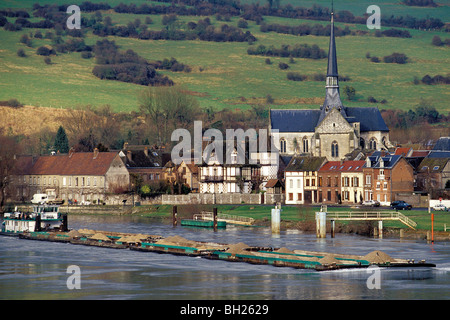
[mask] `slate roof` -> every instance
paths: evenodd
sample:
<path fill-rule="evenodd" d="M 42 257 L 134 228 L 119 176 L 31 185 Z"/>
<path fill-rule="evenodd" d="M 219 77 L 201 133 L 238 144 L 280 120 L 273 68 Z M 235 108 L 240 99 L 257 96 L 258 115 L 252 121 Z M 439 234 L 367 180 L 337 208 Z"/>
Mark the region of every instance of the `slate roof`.
<path fill-rule="evenodd" d="M 440 137 L 433 148 L 433 150 L 450 151 L 450 137 Z"/>
<path fill-rule="evenodd" d="M 40 156 L 36 161 L 29 171 L 29 175 L 105 175 L 114 160 L 118 154 L 118 152 L 99 152 L 95 158 L 93 152 L 75 152 L 70 154 L 47 156 Z"/>
<path fill-rule="evenodd" d="M 316 126 L 320 115 L 320 110 L 312 110 L 290 109 L 285 110 L 270 110 L 271 129 L 277 129 L 281 132 L 314 132 Z"/>
<path fill-rule="evenodd" d="M 281 109 L 276 109 L 274 110 L 270 110 L 270 120 L 272 129 L 276 129 L 280 132 L 314 132 L 315 128 L 318 124 L 321 110 Z M 349 123 L 360 122 L 360 132 L 375 131 L 389 131 L 389 129 L 385 123 L 378 108 L 374 107 L 344 107 L 347 117 L 346 119 Z"/>
<path fill-rule="evenodd" d="M 435 150 L 431 150 L 427 157 L 430 158 L 449 158 L 450 156 L 450 151 L 445 151 Z"/>
<path fill-rule="evenodd" d="M 392 169 L 402 157 L 401 155 L 387 155 L 382 157 L 378 156 L 369 156 L 368 158 L 371 162 L 371 166 L 369 167 L 376 168 L 381 168 Z M 379 160 L 383 159 L 383 166 L 380 165 L 381 161 Z"/>
<path fill-rule="evenodd" d="M 289 163 L 285 170 L 286 171 L 318 171 L 321 166 L 326 162 L 326 157 L 322 157 L 302 156 L 294 156 Z"/>

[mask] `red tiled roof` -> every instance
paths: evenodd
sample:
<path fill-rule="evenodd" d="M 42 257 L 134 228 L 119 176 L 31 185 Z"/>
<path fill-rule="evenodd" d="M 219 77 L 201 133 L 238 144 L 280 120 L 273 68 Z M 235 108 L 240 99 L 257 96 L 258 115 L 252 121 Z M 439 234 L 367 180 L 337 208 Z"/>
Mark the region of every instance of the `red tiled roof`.
<path fill-rule="evenodd" d="M 408 156 L 408 154 L 411 150 L 411 148 L 407 147 L 399 147 L 397 148 L 396 149 L 394 155 L 399 155 Z"/>
<path fill-rule="evenodd" d="M 324 164 L 319 170 L 319 171 L 323 171 L 344 172 L 362 172 L 363 167 L 366 161 L 362 160 L 352 160 L 350 161 L 343 161 L 342 163 L 339 161 L 330 161 Z"/>
<path fill-rule="evenodd" d="M 411 156 L 412 157 L 424 157 L 429 156 L 427 155 L 431 152 L 428 150 L 414 150 Z"/>
<path fill-rule="evenodd" d="M 74 152 L 71 156 L 67 155 L 41 156 L 37 160 L 31 169 L 29 174 L 36 175 L 105 175 L 111 165 L 113 160 L 118 154 L 118 152 L 99 152 L 94 160 L 94 152 Z"/>

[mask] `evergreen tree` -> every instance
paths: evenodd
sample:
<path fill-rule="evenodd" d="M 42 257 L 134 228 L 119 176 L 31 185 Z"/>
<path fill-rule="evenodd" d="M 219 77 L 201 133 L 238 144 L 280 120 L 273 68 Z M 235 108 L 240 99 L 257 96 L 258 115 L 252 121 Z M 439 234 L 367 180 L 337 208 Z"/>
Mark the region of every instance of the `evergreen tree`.
<path fill-rule="evenodd" d="M 65 131 L 63 127 L 61 125 L 58 130 L 56 135 L 55 140 L 54 147 L 55 145 L 55 150 L 60 152 L 61 153 L 68 153 L 69 149 L 69 144 L 67 136 Z"/>

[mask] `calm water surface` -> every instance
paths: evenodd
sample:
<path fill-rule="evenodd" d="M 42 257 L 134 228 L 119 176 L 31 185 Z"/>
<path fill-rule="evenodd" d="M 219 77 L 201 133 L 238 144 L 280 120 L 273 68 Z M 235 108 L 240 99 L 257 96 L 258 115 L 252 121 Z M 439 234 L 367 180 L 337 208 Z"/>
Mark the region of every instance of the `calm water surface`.
<path fill-rule="evenodd" d="M 142 217 L 132 217 L 70 216 L 69 227 L 75 229 L 86 228 L 102 230 L 152 234 L 166 236 L 178 235 L 193 240 L 227 243 L 243 242 L 249 245 L 256 245 L 364 255 L 374 250 L 380 250 L 394 257 L 419 260 L 423 259 L 436 264 L 436 268 L 402 269 L 381 269 L 381 289 L 368 289 L 367 280 L 373 274 L 364 269 L 354 269 L 322 272 L 218 261 L 189 257 L 57 243 L 25 240 L 0 236 L 0 299 L 200 299 L 204 300 L 219 299 L 257 299 L 280 299 L 284 300 L 315 299 L 450 299 L 450 242 L 442 242 L 431 245 L 424 241 L 414 241 L 394 239 L 375 239 L 353 235 L 337 234 L 336 238 L 316 239 L 315 235 L 292 230 L 283 232 L 277 237 L 272 236 L 269 228 L 228 226 L 226 230 L 213 231 L 208 229 L 198 229 L 172 226 Z M 78 265 L 81 271 L 81 290 L 68 290 L 66 283 L 70 275 L 66 272 L 69 265 Z"/>

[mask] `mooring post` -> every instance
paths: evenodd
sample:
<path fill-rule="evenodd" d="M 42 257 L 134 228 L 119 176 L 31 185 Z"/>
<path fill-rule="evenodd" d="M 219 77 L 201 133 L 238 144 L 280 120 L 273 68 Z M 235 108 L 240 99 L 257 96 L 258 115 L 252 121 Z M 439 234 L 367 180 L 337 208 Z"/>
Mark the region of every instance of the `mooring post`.
<path fill-rule="evenodd" d="M 317 238 L 326 238 L 326 212 L 316 212 L 316 234 Z"/>
<path fill-rule="evenodd" d="M 333 218 L 331 221 L 331 237 L 334 238 L 335 236 L 335 221 Z"/>
<path fill-rule="evenodd" d="M 379 238 L 382 239 L 383 237 L 383 221 L 381 220 L 378 221 L 378 226 Z"/>
<path fill-rule="evenodd" d="M 177 206 L 175 206 L 177 205 L 173 206 L 173 226 L 177 226 Z"/>
<path fill-rule="evenodd" d="M 271 226 L 272 234 L 279 234 L 280 232 L 280 223 L 281 217 L 280 219 L 281 213 L 281 204 L 279 208 L 277 204 L 275 207 L 276 208 L 271 210 Z"/>
<path fill-rule="evenodd" d="M 431 243 L 434 244 L 434 213 L 432 213 L 431 216 Z"/>
<path fill-rule="evenodd" d="M 217 207 L 213 208 L 213 223 L 214 231 L 217 231 L 217 208 L 215 208 Z"/>

